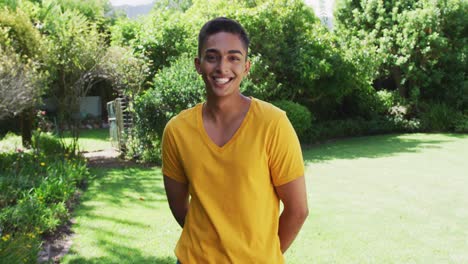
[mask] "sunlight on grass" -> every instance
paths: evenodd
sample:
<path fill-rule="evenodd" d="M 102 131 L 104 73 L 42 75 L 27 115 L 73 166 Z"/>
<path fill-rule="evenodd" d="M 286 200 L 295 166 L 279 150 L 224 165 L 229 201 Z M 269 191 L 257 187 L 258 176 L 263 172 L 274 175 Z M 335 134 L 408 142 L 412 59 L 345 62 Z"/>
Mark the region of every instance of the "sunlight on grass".
<path fill-rule="evenodd" d="M 468 156 L 468 135 L 416 134 L 412 135 L 390 135 L 350 139 L 317 146 L 304 152 L 309 198 L 310 215 L 297 239 L 286 254 L 286 262 L 294 264 L 317 263 L 468 263 L 468 194 L 466 190 L 468 183 L 468 166 L 466 160 Z M 83 203 L 75 212 L 77 224 L 72 228 L 76 234 L 73 241 L 72 251 L 61 263 L 176 263 L 173 250 L 181 231 L 172 216 L 166 202 L 160 168 L 97 169 L 92 172 L 99 175 L 83 197 Z"/>
<path fill-rule="evenodd" d="M 309 195 L 310 215 L 294 248 L 289 254 L 296 263 L 468 263 L 468 196 L 466 189 L 468 185 L 468 135 L 414 134 L 356 138 L 318 146 L 304 153 L 307 163 L 307 179 Z"/>
<path fill-rule="evenodd" d="M 162 176 L 158 168 L 128 168 L 123 170 L 115 169 L 108 170 L 98 169 L 91 171 L 100 177 L 90 187 L 82 199 L 82 203 L 76 211 L 76 225 L 72 228 L 76 234 L 71 253 L 65 257 L 62 263 L 175 263 L 173 248 L 181 231 L 169 211 L 163 189 Z"/>
<path fill-rule="evenodd" d="M 80 131 L 78 143 L 80 147 L 80 151 L 90 152 L 102 150 L 111 149 L 112 148 L 111 143 L 109 137 L 109 129 L 94 129 L 92 130 L 84 130 Z M 71 138 L 69 133 L 65 133 L 64 137 L 66 142 L 71 142 Z"/>
<path fill-rule="evenodd" d="M 3 152 L 12 152 L 18 149 L 22 149 L 22 142 L 21 137 L 17 135 L 12 133 L 9 133 L 6 135 L 1 139 L 0 140 L 0 153 Z"/>
<path fill-rule="evenodd" d="M 80 151 L 90 152 L 95 151 L 111 149 L 112 147 L 109 136 L 109 129 L 95 129 L 91 130 L 84 130 L 80 132 L 78 143 L 80 147 Z M 8 133 L 4 138 L 0 139 L 0 152 L 6 152 L 13 151 L 19 148 L 22 148 L 21 136 L 12 133 Z M 65 132 L 64 139 L 66 143 L 70 143 L 71 141 L 70 133 Z"/>

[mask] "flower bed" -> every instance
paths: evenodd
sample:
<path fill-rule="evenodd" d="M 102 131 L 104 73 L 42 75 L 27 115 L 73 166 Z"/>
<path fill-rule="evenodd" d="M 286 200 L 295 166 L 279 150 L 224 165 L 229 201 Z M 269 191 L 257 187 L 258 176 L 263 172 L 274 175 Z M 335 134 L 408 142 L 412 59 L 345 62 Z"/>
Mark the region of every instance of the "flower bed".
<path fill-rule="evenodd" d="M 33 138 L 33 148 L 28 150 L 17 149 L 9 152 L 0 153 L 0 258 L 8 263 L 36 263 L 41 244 L 41 237 L 52 233 L 70 218 L 69 210 L 74 197 L 86 185 L 89 175 L 85 160 L 81 157 L 70 152 L 65 144 L 59 139 L 48 133 L 36 132 Z"/>

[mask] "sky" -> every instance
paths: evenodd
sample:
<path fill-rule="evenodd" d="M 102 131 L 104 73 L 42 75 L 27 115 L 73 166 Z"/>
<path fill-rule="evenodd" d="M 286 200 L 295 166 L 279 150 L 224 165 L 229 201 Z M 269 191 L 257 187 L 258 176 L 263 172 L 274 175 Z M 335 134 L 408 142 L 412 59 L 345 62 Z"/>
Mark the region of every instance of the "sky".
<path fill-rule="evenodd" d="M 135 6 L 148 4 L 153 2 L 155 0 L 110 0 L 111 4 L 114 6 L 128 5 Z"/>

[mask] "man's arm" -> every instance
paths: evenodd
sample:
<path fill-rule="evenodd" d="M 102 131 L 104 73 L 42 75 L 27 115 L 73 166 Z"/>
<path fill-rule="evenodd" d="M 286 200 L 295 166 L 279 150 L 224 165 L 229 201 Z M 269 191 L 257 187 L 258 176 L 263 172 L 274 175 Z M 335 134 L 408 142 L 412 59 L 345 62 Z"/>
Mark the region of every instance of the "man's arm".
<path fill-rule="evenodd" d="M 171 178 L 164 175 L 164 184 L 167 197 L 170 208 L 171 211 L 176 220 L 183 229 L 184 226 L 185 219 L 188 209 L 189 199 L 188 184 L 181 183 Z"/>
<path fill-rule="evenodd" d="M 276 187 L 276 191 L 284 206 L 284 207 L 279 220 L 279 228 L 278 233 L 282 253 L 285 253 L 296 237 L 304 222 L 308 215 L 307 197 L 304 176 L 301 177 L 283 185 Z"/>

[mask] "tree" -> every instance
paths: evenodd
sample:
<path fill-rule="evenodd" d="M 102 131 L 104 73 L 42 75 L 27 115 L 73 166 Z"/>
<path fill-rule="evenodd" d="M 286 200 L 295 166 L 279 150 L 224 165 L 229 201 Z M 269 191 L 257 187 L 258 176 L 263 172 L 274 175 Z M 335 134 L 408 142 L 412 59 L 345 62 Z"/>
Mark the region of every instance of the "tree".
<path fill-rule="evenodd" d="M 40 101 L 40 96 L 46 85 L 41 81 L 45 73 L 41 67 L 41 62 L 44 58 L 43 41 L 38 31 L 32 24 L 28 15 L 19 9 L 13 11 L 6 8 L 0 11 L 0 38 L 1 60 L 2 64 L 1 71 L 2 77 L 1 81 L 2 85 L 2 105 L 5 112 L 3 116 L 12 114 L 16 115 L 20 115 L 21 124 L 22 140 L 24 146 L 29 146 L 31 142 L 31 133 L 34 116 L 32 109 L 34 103 Z"/>
<path fill-rule="evenodd" d="M 38 72 L 36 63 L 30 60 L 25 63 L 22 62 L 20 56 L 12 51 L 9 51 L 0 46 L 0 120 L 9 116 L 21 114 L 24 110 L 29 109 L 37 103 L 41 94 L 41 78 Z"/>
<path fill-rule="evenodd" d="M 96 77 L 96 72 L 98 64 L 104 54 L 106 48 L 102 34 L 98 32 L 96 24 L 89 22 L 85 16 L 75 11 L 67 10 L 63 12 L 56 7 L 50 10 L 45 20 L 45 24 L 44 31 L 47 35 L 49 57 L 47 62 L 51 75 L 52 80 L 51 85 L 51 91 L 57 102 L 58 114 L 59 122 L 70 127 L 76 144 L 79 135 L 80 109 L 80 98 L 84 97 L 95 83 L 99 81 Z"/>
<path fill-rule="evenodd" d="M 102 58 L 97 69 L 97 74 L 101 77 L 110 81 L 115 89 L 119 91 L 123 94 L 130 97 L 131 101 L 143 90 L 145 81 L 148 77 L 149 71 L 149 64 L 141 54 L 136 54 L 131 48 L 127 47 L 111 46 L 113 47 L 108 48 L 105 54 Z"/>
<path fill-rule="evenodd" d="M 337 32 L 342 38 L 343 42 L 359 41 L 376 52 L 375 58 L 379 58 L 380 62 L 377 78 L 392 80 L 401 96 L 412 99 L 413 103 L 420 99 L 440 101 L 445 101 L 461 109 L 468 105 L 468 88 L 466 79 L 467 65 L 466 57 L 468 49 L 466 29 L 468 22 L 466 14 L 468 10 L 468 2 L 463 0 L 432 1 L 428 0 L 392 0 L 388 1 L 376 0 L 361 1 L 351 0 L 342 0 L 336 12 Z"/>

